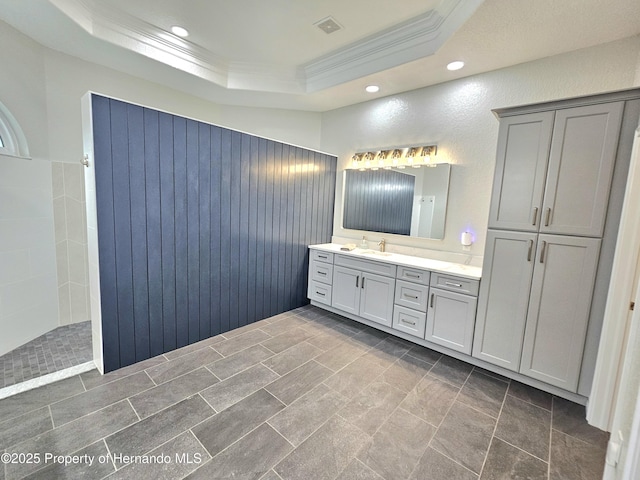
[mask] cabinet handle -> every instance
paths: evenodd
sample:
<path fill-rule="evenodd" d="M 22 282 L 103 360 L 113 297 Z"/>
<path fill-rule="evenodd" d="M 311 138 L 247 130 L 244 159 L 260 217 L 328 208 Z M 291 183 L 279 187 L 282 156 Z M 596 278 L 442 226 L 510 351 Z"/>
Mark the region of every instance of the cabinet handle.
<path fill-rule="evenodd" d="M 538 211 L 538 207 L 534 207 L 533 210 L 533 218 L 532 225 L 535 226 L 537 222 Z"/>
<path fill-rule="evenodd" d="M 407 272 L 406 271 L 404 275 L 406 276 L 406 277 L 419 279 L 420 277 L 420 275 L 412 274 Z"/>
<path fill-rule="evenodd" d="M 321 259 L 326 259 L 329 257 L 325 256 L 319 255 L 317 257 Z"/>
<path fill-rule="evenodd" d="M 434 304 L 434 295 L 432 292 L 430 300 L 430 307 L 433 308 Z"/>
<path fill-rule="evenodd" d="M 549 226 L 550 223 L 551 209 L 550 207 L 546 209 L 545 216 L 545 226 Z"/>
<path fill-rule="evenodd" d="M 414 326 L 416 325 L 416 322 L 412 322 L 402 319 L 401 321 L 406 324 Z"/>
<path fill-rule="evenodd" d="M 542 244 L 542 246 L 540 258 L 540 263 L 544 263 L 544 259 L 546 246 L 546 241 L 543 241 Z"/>
<path fill-rule="evenodd" d="M 533 246 L 534 243 L 533 240 L 529 240 L 529 245 L 528 250 L 527 261 L 529 262 L 531 261 Z"/>
<path fill-rule="evenodd" d="M 356 279 L 356 288 L 359 288 L 359 276 L 357 276 Z"/>
<path fill-rule="evenodd" d="M 325 293 L 323 293 L 316 291 L 316 294 L 320 296 L 324 296 L 322 297 L 326 296 Z"/>
<path fill-rule="evenodd" d="M 361 287 L 363 290 L 365 287 L 365 278 L 363 275 Z"/>
<path fill-rule="evenodd" d="M 409 295 L 405 293 L 402 295 L 408 298 L 416 299 L 416 301 L 419 297 L 417 296 Z"/>
<path fill-rule="evenodd" d="M 450 286 L 452 286 L 460 288 L 462 287 L 462 284 L 450 282 L 449 281 L 445 281 L 445 285 Z"/>
<path fill-rule="evenodd" d="M 317 274 L 326 276 L 327 274 L 326 272 L 318 271 L 317 270 Z"/>

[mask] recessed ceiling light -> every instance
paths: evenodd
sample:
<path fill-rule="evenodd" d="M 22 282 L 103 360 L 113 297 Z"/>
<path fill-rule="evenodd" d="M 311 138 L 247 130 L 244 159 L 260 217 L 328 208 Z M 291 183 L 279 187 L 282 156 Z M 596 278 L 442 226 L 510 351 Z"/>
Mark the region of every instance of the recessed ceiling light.
<path fill-rule="evenodd" d="M 379 91 L 380 89 L 380 87 L 376 85 L 370 85 L 365 88 L 366 92 L 371 93 L 375 93 Z"/>
<path fill-rule="evenodd" d="M 464 67 L 464 62 L 462 61 L 453 61 L 447 65 L 447 69 L 451 71 L 459 70 L 460 69 Z"/>
<path fill-rule="evenodd" d="M 186 29 L 180 26 L 172 26 L 171 29 L 172 33 L 180 37 L 186 37 L 190 34 L 189 33 Z"/>

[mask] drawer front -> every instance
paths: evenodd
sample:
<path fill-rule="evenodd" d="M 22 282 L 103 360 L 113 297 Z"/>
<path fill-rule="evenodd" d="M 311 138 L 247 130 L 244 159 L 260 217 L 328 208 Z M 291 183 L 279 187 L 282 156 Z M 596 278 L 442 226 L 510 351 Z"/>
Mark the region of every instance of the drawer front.
<path fill-rule="evenodd" d="M 420 312 L 400 306 L 396 305 L 394 309 L 392 328 L 420 338 L 424 338 L 425 333 L 426 317 L 425 313 Z"/>
<path fill-rule="evenodd" d="M 397 273 L 397 278 L 405 281 L 429 285 L 431 272 L 424 270 L 415 269 L 410 267 L 402 266 L 398 266 Z"/>
<path fill-rule="evenodd" d="M 310 260 L 327 263 L 334 263 L 334 255 L 333 253 L 317 250 L 312 249 L 310 255 Z"/>
<path fill-rule="evenodd" d="M 317 302 L 323 303 L 331 306 L 332 288 L 330 285 L 325 284 L 314 281 L 310 281 L 308 289 L 308 298 Z"/>
<path fill-rule="evenodd" d="M 310 277 L 312 281 L 316 281 L 322 283 L 332 285 L 333 269 L 333 265 L 314 260 L 312 260 L 310 267 Z"/>
<path fill-rule="evenodd" d="M 427 309 L 429 287 L 426 285 L 421 285 L 400 280 L 396 280 L 395 299 L 395 304 L 406 307 L 418 310 L 425 313 Z"/>
<path fill-rule="evenodd" d="M 477 296 L 479 288 L 479 281 L 470 279 L 433 272 L 432 271 L 430 283 L 431 287 L 436 287 L 445 290 L 453 291 L 469 295 Z"/>
<path fill-rule="evenodd" d="M 396 277 L 396 265 L 362 259 L 344 255 L 335 255 L 334 260 L 334 264 L 358 270 L 377 274 L 390 277 Z"/>

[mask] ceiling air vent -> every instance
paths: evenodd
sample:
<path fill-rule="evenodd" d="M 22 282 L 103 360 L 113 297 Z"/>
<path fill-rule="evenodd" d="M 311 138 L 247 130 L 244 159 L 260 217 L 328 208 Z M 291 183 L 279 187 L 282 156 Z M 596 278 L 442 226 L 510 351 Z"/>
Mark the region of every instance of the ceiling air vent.
<path fill-rule="evenodd" d="M 339 23 L 337 23 L 335 19 L 330 16 L 319 21 L 314 24 L 316 26 L 327 34 L 330 34 L 343 28 Z"/>

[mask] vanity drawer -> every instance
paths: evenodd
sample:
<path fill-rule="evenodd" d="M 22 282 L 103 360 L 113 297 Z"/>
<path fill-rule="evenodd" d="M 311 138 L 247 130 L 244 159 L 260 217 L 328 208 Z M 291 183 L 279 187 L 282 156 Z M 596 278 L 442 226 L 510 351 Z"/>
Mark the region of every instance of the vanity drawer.
<path fill-rule="evenodd" d="M 310 255 L 310 260 L 315 261 L 327 263 L 334 263 L 334 254 L 332 253 L 319 250 L 312 249 Z"/>
<path fill-rule="evenodd" d="M 429 287 L 426 285 L 421 285 L 400 280 L 396 280 L 395 300 L 395 304 L 418 310 L 425 313 L 427 309 Z"/>
<path fill-rule="evenodd" d="M 318 282 L 314 281 L 310 281 L 308 289 L 308 298 L 317 302 L 326 304 L 331 306 L 332 296 L 332 286 Z"/>
<path fill-rule="evenodd" d="M 310 276 L 311 280 L 327 284 L 332 284 L 333 272 L 333 265 L 314 260 L 312 260 L 310 266 Z"/>
<path fill-rule="evenodd" d="M 404 266 L 398 266 L 397 273 L 397 278 L 405 281 L 429 285 L 431 272 L 427 271 Z"/>
<path fill-rule="evenodd" d="M 334 264 L 366 272 L 374 273 L 390 277 L 396 277 L 396 265 L 392 264 L 372 261 L 367 260 L 344 255 L 335 255 Z"/>
<path fill-rule="evenodd" d="M 426 313 L 420 312 L 397 305 L 394 308 L 392 328 L 424 339 L 426 322 Z"/>
<path fill-rule="evenodd" d="M 479 288 L 479 281 L 470 279 L 433 272 L 432 273 L 430 283 L 431 287 L 435 287 L 446 290 L 453 291 L 470 295 L 477 296 Z"/>

